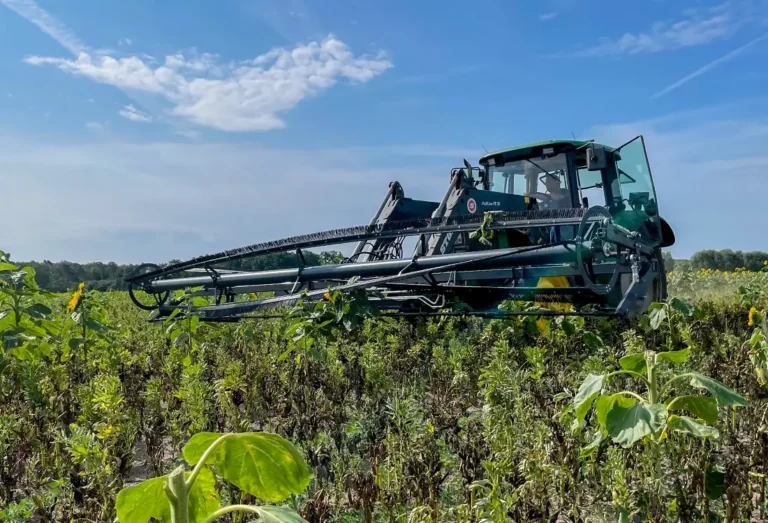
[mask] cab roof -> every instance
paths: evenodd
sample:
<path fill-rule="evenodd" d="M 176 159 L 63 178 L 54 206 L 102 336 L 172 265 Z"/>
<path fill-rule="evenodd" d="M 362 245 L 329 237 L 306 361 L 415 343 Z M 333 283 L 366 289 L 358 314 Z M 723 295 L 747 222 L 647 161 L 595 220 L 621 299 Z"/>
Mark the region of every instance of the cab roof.
<path fill-rule="evenodd" d="M 593 141 L 565 140 L 550 140 L 548 141 L 541 141 L 495 151 L 488 153 L 480 158 L 480 163 L 485 163 L 492 158 L 506 162 L 512 161 L 525 158 L 529 158 L 541 155 L 541 151 L 545 148 L 554 148 L 556 153 L 557 152 L 585 147 Z M 607 146 L 603 146 L 607 151 L 612 152 L 614 148 Z"/>

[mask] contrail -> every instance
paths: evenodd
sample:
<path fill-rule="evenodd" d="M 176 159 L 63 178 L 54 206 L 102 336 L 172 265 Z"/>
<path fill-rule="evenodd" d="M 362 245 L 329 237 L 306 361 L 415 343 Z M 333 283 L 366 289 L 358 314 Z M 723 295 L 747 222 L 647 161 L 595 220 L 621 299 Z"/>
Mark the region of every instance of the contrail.
<path fill-rule="evenodd" d="M 0 3 L 35 25 L 75 56 L 88 49 L 66 26 L 39 6 L 34 0 L 0 0 Z"/>
<path fill-rule="evenodd" d="M 667 94 L 694 79 L 702 75 L 721 64 L 731 60 L 750 47 L 768 38 L 768 33 L 754 39 L 738 48 L 719 58 L 705 65 L 697 70 L 665 88 L 653 95 L 651 99 L 656 99 Z"/>

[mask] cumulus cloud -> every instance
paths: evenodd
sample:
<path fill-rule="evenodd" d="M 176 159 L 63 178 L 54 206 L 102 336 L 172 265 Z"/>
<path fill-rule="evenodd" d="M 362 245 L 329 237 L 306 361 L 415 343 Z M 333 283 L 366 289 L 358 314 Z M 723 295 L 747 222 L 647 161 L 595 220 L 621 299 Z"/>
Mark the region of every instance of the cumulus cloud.
<path fill-rule="evenodd" d="M 285 124 L 280 115 L 292 109 L 302 101 L 326 91 L 343 79 L 358 83 L 366 83 L 393 66 L 383 52 L 370 56 L 355 56 L 345 43 L 331 34 L 323 40 L 297 45 L 293 48 L 275 48 L 248 61 L 220 63 L 218 55 L 177 52 L 160 60 L 142 53 L 131 56 L 116 56 L 112 50 L 92 50 L 85 45 L 62 23 L 32 0 L 0 0 L 0 4 L 4 5 L 35 25 L 69 51 L 75 58 L 28 56 L 25 63 L 37 66 L 54 66 L 67 73 L 119 88 L 131 96 L 137 93 L 147 93 L 158 96 L 170 104 L 170 113 L 198 125 L 226 131 L 263 131 L 282 128 Z M 123 47 L 131 45 L 132 40 L 125 38 L 118 42 Z"/>
<path fill-rule="evenodd" d="M 186 56 L 183 52 L 167 56 L 161 64 L 156 64 L 141 56 L 115 57 L 82 51 L 73 59 L 53 57 L 30 56 L 24 60 L 31 65 L 52 65 L 67 73 L 127 90 L 156 94 L 171 103 L 170 113 L 199 125 L 226 131 L 263 131 L 285 127 L 280 115 L 292 109 L 303 100 L 315 96 L 332 87 L 341 79 L 364 84 L 393 66 L 382 53 L 375 56 L 355 56 L 344 42 L 331 35 L 322 41 L 299 45 L 291 49 L 279 47 L 248 61 L 232 64 L 221 64 L 215 55 Z"/>
<path fill-rule="evenodd" d="M 636 33 L 628 32 L 616 39 L 605 38 L 597 45 L 580 51 L 575 54 L 584 57 L 632 55 L 642 53 L 651 53 L 702 45 L 718 40 L 726 39 L 734 34 L 748 22 L 747 15 L 749 11 L 744 5 L 727 2 L 713 7 L 700 9 L 690 9 L 679 20 L 663 20 L 655 22 L 647 31 Z"/>
<path fill-rule="evenodd" d="M 129 120 L 136 122 L 142 122 L 147 123 L 152 121 L 151 116 L 141 111 L 131 104 L 129 104 L 119 111 L 120 115 Z"/>

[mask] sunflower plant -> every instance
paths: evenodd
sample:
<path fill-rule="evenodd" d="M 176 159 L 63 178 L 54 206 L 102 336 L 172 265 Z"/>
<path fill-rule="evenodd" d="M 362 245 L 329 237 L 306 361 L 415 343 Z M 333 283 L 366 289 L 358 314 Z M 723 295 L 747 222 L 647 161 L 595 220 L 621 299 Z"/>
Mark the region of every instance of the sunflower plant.
<path fill-rule="evenodd" d="M 755 327 L 750 338 L 746 343 L 750 360 L 754 366 L 759 383 L 765 387 L 768 383 L 768 340 L 765 335 L 768 331 L 768 321 L 766 317 L 765 311 L 759 311 L 756 307 L 752 307 L 749 311 L 748 318 L 748 326 Z"/>
<path fill-rule="evenodd" d="M 10 255 L 0 250 L 0 340 L 2 344 L 3 352 L 9 351 L 20 359 L 28 359 L 41 351 L 44 353 L 50 351 L 50 346 L 46 342 L 54 326 L 49 320 L 53 310 L 37 300 L 46 293 L 40 290 L 35 280 L 35 270 L 30 267 L 19 267 L 10 261 Z"/>
<path fill-rule="evenodd" d="M 67 305 L 67 312 L 72 320 L 79 326 L 79 334 L 70 338 L 67 343 L 70 349 L 74 349 L 87 345 L 89 340 L 93 337 L 93 333 L 103 334 L 109 330 L 107 319 L 107 314 L 97 294 L 91 292 L 86 288 L 85 284 L 81 282 L 70 298 Z"/>
<path fill-rule="evenodd" d="M 275 523 L 307 523 L 297 513 L 287 507 L 238 504 L 221 507 L 216 476 L 245 492 L 267 502 L 279 503 L 306 490 L 313 474 L 298 449 L 289 441 L 277 435 L 265 432 L 220 434 L 207 432 L 194 435 L 183 448 L 183 458 L 192 470 L 182 465 L 167 475 L 146 480 L 137 485 L 124 488 L 118 495 L 116 501 L 117 523 L 146 523 L 151 520 L 158 520 L 164 523 L 210 523 L 233 513 L 253 514 L 257 519 Z"/>
<path fill-rule="evenodd" d="M 621 369 L 605 374 L 589 374 L 581 385 L 573 401 L 577 427 L 582 427 L 588 414 L 593 410 L 598 427 L 591 443 L 582 450 L 582 456 L 591 455 L 606 437 L 625 447 L 630 447 L 639 441 L 646 439 L 659 444 L 672 432 L 683 433 L 701 438 L 716 438 L 720 435 L 715 427 L 720 407 L 749 406 L 747 400 L 719 381 L 696 372 L 681 373 L 673 376 L 663 383 L 659 381 L 660 368 L 663 363 L 674 365 L 685 363 L 690 355 L 690 349 L 662 352 L 647 351 L 622 357 L 619 362 Z M 645 386 L 645 395 L 627 390 L 609 393 L 607 386 L 611 379 L 618 376 L 628 376 Z M 672 395 L 673 386 L 686 380 L 692 388 L 706 390 L 712 396 L 688 395 Z M 693 416 L 681 415 L 683 411 Z"/>

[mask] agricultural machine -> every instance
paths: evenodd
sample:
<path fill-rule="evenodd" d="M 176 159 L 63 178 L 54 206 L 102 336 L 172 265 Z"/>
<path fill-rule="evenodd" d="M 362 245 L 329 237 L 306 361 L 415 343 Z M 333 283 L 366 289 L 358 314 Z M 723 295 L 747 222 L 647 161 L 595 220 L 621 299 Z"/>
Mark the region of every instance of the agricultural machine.
<path fill-rule="evenodd" d="M 440 202 L 411 199 L 398 182 L 392 182 L 382 203 L 367 225 L 303 235 L 248 246 L 168 265 L 142 264 L 128 279 L 130 297 L 139 308 L 154 311 L 154 318 L 163 318 L 182 306 L 198 315 L 201 320 L 228 321 L 267 315 L 269 310 L 292 305 L 300 299 L 310 302 L 327 299 L 329 289 L 366 294 L 369 305 L 388 315 L 501 315 L 510 311 L 503 303 L 517 302 L 536 303 L 538 307 L 514 308 L 518 313 L 631 316 L 645 312 L 651 303 L 666 298 L 666 279 L 660 250 L 675 243 L 673 230 L 659 214 L 656 194 L 642 135 L 617 148 L 586 141 L 545 141 L 488 153 L 474 167 L 464 159 L 464 166 L 451 170 L 449 187 Z M 227 270 L 228 261 L 283 251 L 296 252 L 297 268 L 252 272 Z M 303 249 L 349 244 L 343 264 L 306 266 Z M 197 308 L 170 298 L 173 291 L 192 288 L 195 295 L 209 298 Z"/>

